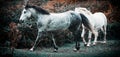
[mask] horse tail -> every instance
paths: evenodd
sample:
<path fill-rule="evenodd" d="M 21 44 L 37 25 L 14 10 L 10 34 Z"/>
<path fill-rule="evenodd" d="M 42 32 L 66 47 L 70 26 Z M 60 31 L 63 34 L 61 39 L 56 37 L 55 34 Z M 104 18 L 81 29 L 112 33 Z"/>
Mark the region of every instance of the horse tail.
<path fill-rule="evenodd" d="M 104 21 L 106 26 L 107 26 L 107 18 L 104 13 L 102 13 L 104 17 Z"/>
<path fill-rule="evenodd" d="M 93 28 L 87 17 L 80 13 L 80 15 L 82 19 L 82 24 L 91 31 L 93 31 Z"/>

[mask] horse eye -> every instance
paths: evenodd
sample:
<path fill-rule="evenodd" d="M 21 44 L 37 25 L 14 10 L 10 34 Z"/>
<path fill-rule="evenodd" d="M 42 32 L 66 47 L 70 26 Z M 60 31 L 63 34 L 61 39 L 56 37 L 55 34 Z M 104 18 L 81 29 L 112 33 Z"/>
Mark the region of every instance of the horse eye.
<path fill-rule="evenodd" d="M 23 12 L 26 13 L 26 11 Z"/>

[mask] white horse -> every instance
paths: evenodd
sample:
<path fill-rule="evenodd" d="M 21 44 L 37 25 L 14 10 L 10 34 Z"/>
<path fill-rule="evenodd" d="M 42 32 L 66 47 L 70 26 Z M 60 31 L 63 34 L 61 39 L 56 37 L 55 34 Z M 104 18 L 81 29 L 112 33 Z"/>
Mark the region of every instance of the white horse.
<path fill-rule="evenodd" d="M 97 12 L 93 14 L 88 10 L 87 9 L 82 7 L 77 7 L 79 8 L 75 8 L 75 12 L 81 13 L 82 14 L 86 16 L 86 19 L 87 17 L 91 25 L 92 30 L 87 29 L 84 25 L 82 25 L 83 29 L 82 30 L 81 36 L 85 45 L 90 46 L 91 42 L 91 37 L 92 33 L 93 33 L 95 37 L 94 40 L 93 45 L 97 45 L 95 44 L 99 41 L 97 41 L 98 34 L 98 30 L 101 30 L 104 34 L 104 41 L 102 41 L 102 43 L 106 43 L 106 32 L 107 20 L 106 16 L 101 12 Z M 89 30 L 88 39 L 88 44 L 86 41 L 84 37 L 85 33 L 85 29 Z"/>
<path fill-rule="evenodd" d="M 30 50 L 33 51 L 37 45 L 39 41 L 39 40 L 41 37 L 43 33 L 44 32 L 49 31 L 64 30 L 68 29 L 72 32 L 75 37 L 74 37 L 75 39 L 75 43 L 76 41 L 75 49 L 73 50 L 79 50 L 80 47 L 78 46 L 80 45 L 78 41 L 79 39 L 79 34 L 78 34 L 80 26 L 82 25 L 82 23 L 91 30 L 92 29 L 88 27 L 90 27 L 89 24 L 90 24 L 87 19 L 86 17 L 85 19 L 83 15 L 80 16 L 80 14 L 75 12 L 76 11 L 69 11 L 61 13 L 50 13 L 43 9 L 39 7 L 34 6 L 26 5 L 22 12 L 22 13 L 19 20 L 21 21 L 19 22 L 24 22 L 29 20 L 31 16 L 35 18 L 34 19 L 33 21 L 37 23 L 38 33 L 37 37 L 33 46 Z M 53 51 L 57 51 L 58 49 L 57 45 L 56 44 L 54 39 L 54 35 L 51 33 L 52 34 L 52 38 L 54 45 L 55 50 Z M 81 21 L 84 20 L 84 22 Z"/>

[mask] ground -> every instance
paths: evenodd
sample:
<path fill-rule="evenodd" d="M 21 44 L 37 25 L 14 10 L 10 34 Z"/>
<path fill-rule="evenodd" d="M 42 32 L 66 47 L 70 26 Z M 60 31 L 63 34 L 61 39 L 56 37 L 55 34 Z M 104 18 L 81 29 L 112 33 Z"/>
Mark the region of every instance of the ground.
<path fill-rule="evenodd" d="M 14 49 L 12 55 L 14 57 L 119 57 L 120 51 L 120 47 L 119 43 L 120 45 L 120 40 L 108 40 L 106 44 L 98 43 L 96 46 L 86 47 L 83 45 L 83 42 L 79 42 L 81 43 L 81 47 L 79 51 L 78 52 L 74 52 L 73 49 L 75 44 L 74 43 L 66 44 L 63 46 L 59 47 L 59 48 L 58 52 L 53 52 L 53 48 L 43 48 L 37 47 L 37 49 L 36 50 L 32 52 L 33 51 L 29 51 L 29 49 Z"/>

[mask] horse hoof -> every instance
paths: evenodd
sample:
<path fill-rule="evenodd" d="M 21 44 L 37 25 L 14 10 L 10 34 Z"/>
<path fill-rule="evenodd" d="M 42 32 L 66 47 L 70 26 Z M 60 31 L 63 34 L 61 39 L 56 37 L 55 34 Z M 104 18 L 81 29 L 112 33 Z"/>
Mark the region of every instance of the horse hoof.
<path fill-rule="evenodd" d="M 95 44 L 97 43 L 93 43 L 93 46 L 97 45 Z"/>
<path fill-rule="evenodd" d="M 87 45 L 87 47 L 90 47 L 90 45 Z"/>
<path fill-rule="evenodd" d="M 92 45 L 90 44 L 86 44 L 86 47 L 90 47 Z"/>
<path fill-rule="evenodd" d="M 31 47 L 30 51 L 34 51 L 33 47 L 32 49 Z"/>
<path fill-rule="evenodd" d="M 58 50 L 59 49 L 54 49 L 53 53 L 54 52 L 57 52 Z"/>
<path fill-rule="evenodd" d="M 84 44 L 84 46 L 87 46 L 87 44 Z"/>
<path fill-rule="evenodd" d="M 77 52 L 80 48 L 81 47 L 76 47 L 78 48 L 74 48 L 73 51 Z"/>
<path fill-rule="evenodd" d="M 77 52 L 77 49 L 75 48 L 72 50 L 75 52 Z"/>
<path fill-rule="evenodd" d="M 106 41 L 104 41 L 100 43 L 106 44 Z"/>
<path fill-rule="evenodd" d="M 79 47 L 75 48 L 78 50 L 81 48 Z"/>

